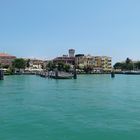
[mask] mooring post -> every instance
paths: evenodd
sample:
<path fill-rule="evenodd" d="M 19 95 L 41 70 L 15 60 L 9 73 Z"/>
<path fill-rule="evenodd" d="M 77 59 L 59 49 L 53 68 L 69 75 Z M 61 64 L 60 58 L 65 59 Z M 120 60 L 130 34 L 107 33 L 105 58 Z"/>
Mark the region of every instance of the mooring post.
<path fill-rule="evenodd" d="M 111 73 L 111 78 L 114 78 L 115 76 L 115 72 L 113 70 Z"/>
<path fill-rule="evenodd" d="M 74 66 L 74 73 L 73 78 L 76 79 L 77 79 L 77 77 L 76 66 Z"/>
<path fill-rule="evenodd" d="M 55 72 L 55 78 L 58 79 L 58 69 L 56 67 Z"/>
<path fill-rule="evenodd" d="M 1 68 L 0 71 L 0 80 L 4 80 L 4 72 Z"/>

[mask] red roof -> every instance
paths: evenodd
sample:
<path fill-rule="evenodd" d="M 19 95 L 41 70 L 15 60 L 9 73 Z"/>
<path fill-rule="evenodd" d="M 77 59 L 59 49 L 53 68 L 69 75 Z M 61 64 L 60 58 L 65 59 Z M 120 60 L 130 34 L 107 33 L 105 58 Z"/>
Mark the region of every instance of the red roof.
<path fill-rule="evenodd" d="M 17 58 L 14 56 L 10 55 L 6 53 L 0 53 L 0 57 L 14 57 Z"/>

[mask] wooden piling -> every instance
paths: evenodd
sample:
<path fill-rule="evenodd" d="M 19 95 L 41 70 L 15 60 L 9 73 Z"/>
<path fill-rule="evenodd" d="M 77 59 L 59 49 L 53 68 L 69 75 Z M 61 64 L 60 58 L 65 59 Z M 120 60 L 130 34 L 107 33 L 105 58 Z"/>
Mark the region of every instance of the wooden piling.
<path fill-rule="evenodd" d="M 0 69 L 0 80 L 4 80 L 4 71 Z"/>
<path fill-rule="evenodd" d="M 111 78 L 115 78 L 115 72 L 113 70 L 111 73 Z"/>
<path fill-rule="evenodd" d="M 55 79 L 58 79 L 58 69 L 56 69 L 55 72 Z"/>
<path fill-rule="evenodd" d="M 73 78 L 76 79 L 77 79 L 77 75 L 76 68 L 74 65 L 74 71 Z"/>

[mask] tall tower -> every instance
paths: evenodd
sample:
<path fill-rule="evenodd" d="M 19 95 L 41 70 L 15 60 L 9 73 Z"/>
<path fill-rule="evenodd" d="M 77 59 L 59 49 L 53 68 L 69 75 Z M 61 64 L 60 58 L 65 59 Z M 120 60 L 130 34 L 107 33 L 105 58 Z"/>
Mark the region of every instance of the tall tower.
<path fill-rule="evenodd" d="M 69 57 L 74 57 L 75 55 L 75 50 L 73 49 L 69 49 Z"/>

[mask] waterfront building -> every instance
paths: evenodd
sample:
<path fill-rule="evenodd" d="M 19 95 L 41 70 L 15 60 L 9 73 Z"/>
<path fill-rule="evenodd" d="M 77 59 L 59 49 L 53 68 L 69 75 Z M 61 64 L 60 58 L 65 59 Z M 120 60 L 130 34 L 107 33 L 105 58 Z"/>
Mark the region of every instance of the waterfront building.
<path fill-rule="evenodd" d="M 43 67 L 46 68 L 49 63 L 54 62 L 51 60 L 44 60 L 43 63 Z"/>
<path fill-rule="evenodd" d="M 110 72 L 112 69 L 112 58 L 111 57 L 103 56 L 102 57 L 102 65 L 103 71 L 109 72 L 108 71 Z"/>
<path fill-rule="evenodd" d="M 102 66 L 102 57 L 100 56 L 95 56 L 95 67 L 97 68 L 101 68 Z"/>
<path fill-rule="evenodd" d="M 71 65 L 74 65 L 75 61 L 75 58 L 73 57 L 61 56 L 63 57 L 57 57 L 54 59 L 53 60 L 54 63 L 58 64 L 59 63 L 63 63 Z"/>
<path fill-rule="evenodd" d="M 95 63 L 95 57 L 90 55 L 87 55 L 85 59 L 85 65 L 88 66 L 94 67 Z"/>
<path fill-rule="evenodd" d="M 88 67 L 90 68 L 95 72 L 103 72 L 103 71 L 107 72 L 112 70 L 112 62 L 111 57 L 103 56 L 93 56 L 89 55 L 85 56 L 84 54 L 78 54 L 76 55 L 75 56 L 75 61 L 77 68 L 83 69 Z"/>
<path fill-rule="evenodd" d="M 17 58 L 15 57 L 17 56 L 13 56 L 6 53 L 0 53 L 0 64 L 3 66 L 11 66 L 12 65 L 12 61 Z"/>
<path fill-rule="evenodd" d="M 28 67 L 25 69 L 31 71 L 38 70 L 40 70 L 38 71 L 42 70 L 44 62 L 42 61 L 44 60 L 36 59 L 26 59 L 27 63 L 28 63 Z"/>
<path fill-rule="evenodd" d="M 37 69 L 42 69 L 43 64 L 43 60 L 37 59 L 30 59 L 30 67 Z"/>
<path fill-rule="evenodd" d="M 95 64 L 94 69 L 99 71 L 110 72 L 112 69 L 112 58 L 107 56 L 95 56 Z"/>
<path fill-rule="evenodd" d="M 31 59 L 30 62 L 30 66 L 37 69 L 42 69 L 43 64 L 43 60 L 37 59 Z"/>
<path fill-rule="evenodd" d="M 84 54 L 76 54 L 75 57 L 75 62 L 76 66 L 82 69 L 84 68 Z"/>
<path fill-rule="evenodd" d="M 87 67 L 93 67 L 95 62 L 95 60 L 93 56 L 89 55 L 85 56 L 84 54 L 79 54 L 75 55 L 75 60 L 76 66 L 82 69 L 82 68 Z"/>
<path fill-rule="evenodd" d="M 75 63 L 75 58 L 74 53 L 75 55 L 75 50 L 73 49 L 69 49 L 69 55 L 65 55 L 58 57 L 54 58 L 53 61 L 54 63 L 58 64 L 59 63 L 63 63 L 71 65 L 74 65 Z"/>

